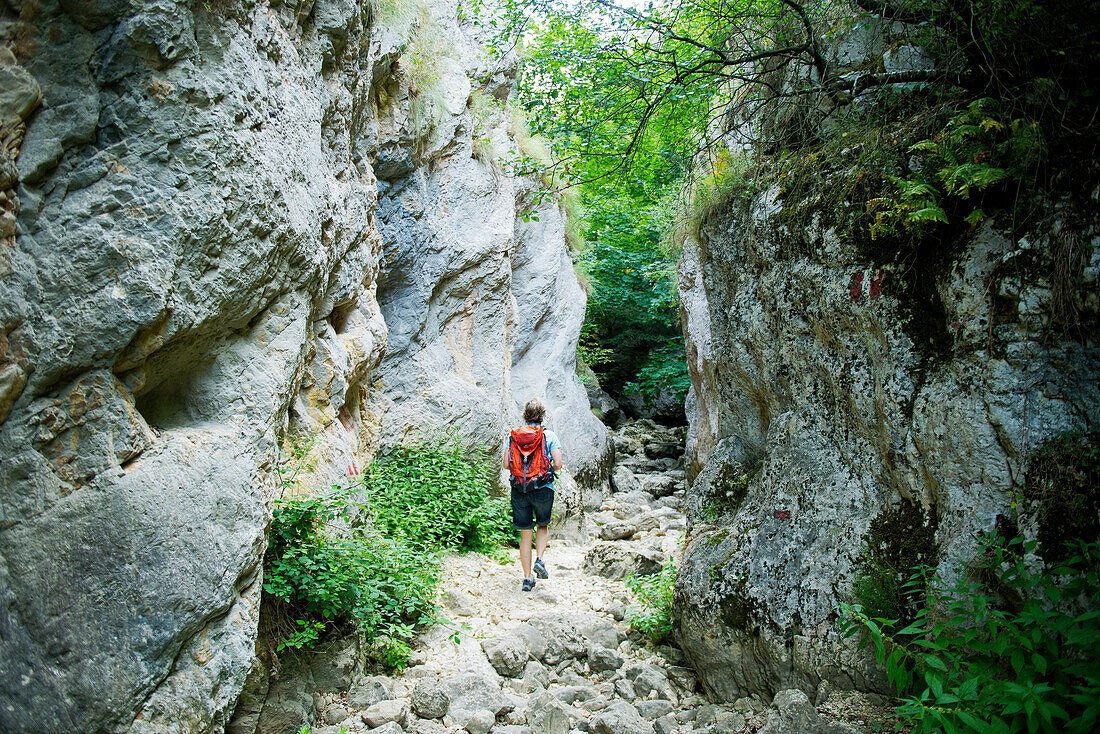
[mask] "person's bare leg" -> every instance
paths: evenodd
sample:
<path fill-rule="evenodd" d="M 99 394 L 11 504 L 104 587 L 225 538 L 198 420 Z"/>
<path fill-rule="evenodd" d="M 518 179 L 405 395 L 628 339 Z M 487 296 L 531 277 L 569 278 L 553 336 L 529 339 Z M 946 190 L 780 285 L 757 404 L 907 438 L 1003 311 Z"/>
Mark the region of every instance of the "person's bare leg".
<path fill-rule="evenodd" d="M 524 578 L 531 578 L 532 560 L 532 537 L 533 531 L 529 529 L 525 530 L 520 530 L 520 560 Z M 540 528 L 543 532 L 546 528 Z"/>
<path fill-rule="evenodd" d="M 548 539 L 549 535 L 548 530 L 548 526 L 538 526 L 535 534 L 536 558 L 542 558 L 548 545 Z"/>

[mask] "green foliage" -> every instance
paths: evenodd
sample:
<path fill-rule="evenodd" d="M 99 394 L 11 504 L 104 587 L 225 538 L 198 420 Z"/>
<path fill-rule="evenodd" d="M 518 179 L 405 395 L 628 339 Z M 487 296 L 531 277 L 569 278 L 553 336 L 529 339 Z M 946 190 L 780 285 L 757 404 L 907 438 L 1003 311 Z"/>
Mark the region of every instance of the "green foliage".
<path fill-rule="evenodd" d="M 640 395 L 647 405 L 651 405 L 662 393 L 671 394 L 680 402 L 684 400 L 690 386 L 690 379 L 685 360 L 684 342 L 682 337 L 672 337 L 662 345 L 652 347 L 637 370 L 636 380 L 626 382 L 623 386 L 624 393 Z"/>
<path fill-rule="evenodd" d="M 867 547 L 858 562 L 858 570 L 853 592 L 865 613 L 872 617 L 892 620 L 887 626 L 906 625 L 916 618 L 919 609 L 924 602 L 925 584 L 914 582 L 914 571 L 937 562 L 935 534 L 938 523 L 935 515 L 927 516 L 917 503 L 905 501 L 898 506 L 882 513 L 872 521 L 867 534 Z"/>
<path fill-rule="evenodd" d="M 451 548 L 467 551 L 494 552 L 501 544 L 514 540 L 507 503 L 503 498 L 491 498 L 489 494 L 497 469 L 496 461 L 483 447 L 467 445 L 456 431 L 389 449 L 377 456 L 363 477 L 362 486 L 371 509 L 373 524 L 379 532 L 419 548 Z"/>
<path fill-rule="evenodd" d="M 1045 560 L 1050 561 L 1065 557 L 1071 550 L 1075 541 L 1100 542 L 1100 433 L 1094 432 L 1086 434 L 1070 432 L 1059 435 L 1047 442 L 1034 453 L 1030 460 L 1023 493 L 1027 503 L 1020 513 L 1034 516 L 1038 522 L 1039 552 Z"/>
<path fill-rule="evenodd" d="M 677 334 L 673 266 L 685 237 L 696 235 L 706 215 L 778 183 L 789 245 L 781 255 L 813 255 L 822 242 L 811 234 L 825 227 L 858 245 L 875 263 L 898 265 L 898 298 L 915 306 L 906 327 L 919 345 L 947 343 L 928 284 L 945 258 L 942 243 L 955 242 L 987 218 L 1011 227 L 1043 214 L 1042 198 L 1029 194 L 1036 186 L 1080 195 L 1095 189 L 1097 170 L 1079 151 L 1092 150 L 1098 123 L 1093 66 L 1100 51 L 1097 28 L 1071 2 L 1023 0 L 856 0 L 863 11 L 906 22 L 902 44 L 914 43 L 931 56 L 936 69 L 893 80 L 880 68 L 853 69 L 823 61 L 839 15 L 835 3 L 757 1 L 700 3 L 671 0 L 619 8 L 613 3 L 504 0 L 490 24 L 503 52 L 520 35 L 525 40 L 520 96 L 536 131 L 550 139 L 557 182 L 579 186 L 587 219 L 584 269 L 592 287 L 587 321 L 614 358 L 595 369 L 613 395 L 654 367 L 648 356 Z M 716 138 L 753 135 L 751 157 L 730 157 Z M 685 203 L 681 216 L 670 225 L 666 204 L 677 197 Z"/>
<path fill-rule="evenodd" d="M 439 580 L 436 554 L 381 535 L 370 527 L 356 527 L 362 507 L 349 488 L 337 488 L 324 496 L 294 496 L 277 502 L 271 526 L 268 552 L 265 558 L 264 590 L 270 598 L 282 603 L 295 628 L 280 634 L 279 648 L 310 646 L 331 624 L 353 623 L 367 643 L 408 640 L 414 625 L 433 619 L 435 590 Z"/>
<path fill-rule="evenodd" d="M 388 669 L 402 670 L 407 668 L 412 649 L 408 641 L 402 637 L 387 637 L 383 641 L 378 654 L 379 662 Z"/>
<path fill-rule="evenodd" d="M 582 325 L 577 347 L 577 356 L 579 360 L 590 367 L 597 367 L 608 363 L 614 359 L 614 351 L 600 345 L 599 339 L 595 325 L 586 320 Z"/>
<path fill-rule="evenodd" d="M 1017 539 L 1005 544 L 990 542 L 975 569 L 985 584 L 962 578 L 952 591 L 942 596 L 931 593 L 911 624 L 895 632 L 887 631 L 887 620 L 872 617 L 858 605 L 842 605 L 846 635 L 862 630 L 900 697 L 898 730 L 907 725 L 920 732 L 974 732 L 978 734 L 1009 734 L 1013 732 L 1088 733 L 1100 726 L 1100 612 L 1100 544 L 1079 544 L 1077 554 L 1052 566 L 1035 568 L 1033 546 Z M 912 575 L 909 585 L 920 588 L 932 570 L 925 568 Z"/>
<path fill-rule="evenodd" d="M 622 394 L 629 382 L 637 383 L 647 396 L 655 395 L 661 379 L 686 373 L 686 367 L 678 373 L 674 370 L 657 373 L 670 359 L 683 365 L 684 360 L 673 274 L 674 264 L 661 247 L 662 232 L 654 217 L 656 203 L 646 197 L 636 198 L 621 191 L 594 191 L 591 186 L 586 189 L 584 206 L 587 213 L 586 246 L 580 261 L 592 284 L 585 320 L 592 340 L 608 357 L 591 364 L 606 389 L 613 394 Z"/>
<path fill-rule="evenodd" d="M 627 383 L 634 383 L 648 399 L 658 394 L 660 380 L 674 378 L 673 392 L 682 390 L 683 370 L 669 369 L 669 354 L 679 348 L 672 361 L 683 363 L 674 273 L 676 256 L 663 246 L 664 234 L 671 225 L 666 202 L 680 187 L 681 178 L 689 171 L 698 133 L 704 124 L 708 82 L 677 92 L 675 103 L 651 108 L 637 98 L 646 81 L 623 53 L 629 49 L 630 40 L 608 36 L 612 21 L 595 7 L 546 6 L 528 28 L 520 95 L 534 131 L 550 140 L 558 185 L 573 184 L 579 192 L 577 211 L 584 213 L 584 226 L 571 234 L 579 265 L 588 280 L 589 298 L 582 358 L 592 367 L 609 393 L 621 395 Z M 644 119 L 648 121 L 644 135 L 633 136 L 630 131 Z M 623 157 L 623 145 L 629 140 L 629 154 Z"/>
<path fill-rule="evenodd" d="M 637 605 L 630 606 L 627 611 L 627 618 L 632 628 L 641 632 L 654 644 L 661 644 L 670 640 L 672 636 L 673 626 L 671 613 L 676 573 L 675 564 L 670 560 L 659 573 L 645 576 L 632 576 L 625 579 L 626 584 L 636 597 Z"/>
<path fill-rule="evenodd" d="M 513 539 L 504 500 L 490 498 L 487 491 L 496 462 L 483 451 L 467 447 L 455 432 L 390 450 L 377 458 L 357 486 L 337 487 L 321 495 L 297 494 L 277 500 L 270 528 L 263 589 L 273 617 L 272 628 L 278 649 L 310 647 L 330 630 L 348 623 L 354 627 L 382 664 L 392 668 L 405 667 L 417 626 L 435 621 L 434 599 L 439 582 L 439 552 L 445 548 L 499 552 L 499 544 Z M 296 488 L 302 467 L 310 465 L 312 441 L 287 441 L 288 457 L 283 476 L 284 489 Z"/>
<path fill-rule="evenodd" d="M 873 239 L 886 232 L 897 236 L 904 231 L 923 233 L 936 224 L 949 224 L 948 210 L 955 211 L 971 226 L 979 223 L 987 217 L 980 207 L 982 193 L 1007 180 L 1021 180 L 1033 171 L 1044 155 L 1045 148 L 1037 121 L 1022 118 L 1008 119 L 1002 105 L 995 100 L 983 98 L 972 102 L 931 137 L 911 144 L 908 149 L 918 169 L 906 176 L 886 176 L 893 189 L 889 195 L 868 200 L 868 211 L 875 215 L 870 230 Z"/>
<path fill-rule="evenodd" d="M 431 620 L 434 612 L 433 601 L 439 578 L 436 554 L 381 535 L 373 529 L 353 526 L 361 507 L 349 489 L 338 488 L 323 496 L 296 496 L 276 502 L 265 563 L 264 591 L 273 599 L 285 604 L 297 628 L 281 636 L 279 648 L 310 646 L 330 625 L 346 622 L 354 624 L 366 642 L 409 639 L 413 625 Z"/>

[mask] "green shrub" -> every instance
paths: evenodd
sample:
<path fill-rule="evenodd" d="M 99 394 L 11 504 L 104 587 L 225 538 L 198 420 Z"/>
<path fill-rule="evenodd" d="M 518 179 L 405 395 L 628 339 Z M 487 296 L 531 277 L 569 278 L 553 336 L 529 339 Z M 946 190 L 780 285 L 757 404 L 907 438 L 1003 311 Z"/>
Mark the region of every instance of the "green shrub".
<path fill-rule="evenodd" d="M 937 556 L 935 537 L 938 521 L 936 514 L 926 515 L 920 506 L 912 502 L 904 501 L 897 506 L 884 511 L 872 521 L 866 537 L 867 547 L 858 560 L 858 569 L 853 591 L 865 614 L 873 618 L 892 620 L 890 627 L 904 627 L 915 619 L 918 610 L 924 605 L 925 584 L 912 581 L 917 570 L 935 564 Z"/>
<path fill-rule="evenodd" d="M 467 447 L 454 433 L 392 449 L 379 456 L 356 486 L 335 488 L 321 496 L 297 495 L 276 501 L 265 559 L 264 591 L 268 602 L 268 618 L 278 649 L 310 647 L 329 630 L 344 624 L 351 624 L 381 663 L 389 668 L 405 667 L 417 626 L 436 621 L 434 600 L 439 582 L 439 552 L 446 548 L 494 552 L 514 537 L 504 499 L 489 498 L 490 478 L 495 475 L 496 461 L 484 451 Z M 292 489 L 299 484 L 300 469 L 311 453 L 304 442 L 290 442 L 283 478 L 283 488 Z"/>
<path fill-rule="evenodd" d="M 296 496 L 276 502 L 265 563 L 264 591 L 280 606 L 276 631 L 278 648 L 311 646 L 329 627 L 342 623 L 353 624 L 367 644 L 380 643 L 381 650 L 412 638 L 414 626 L 434 619 L 434 598 L 439 579 L 437 555 L 401 540 L 388 538 L 371 528 L 352 526 L 359 507 L 348 489 L 337 489 L 324 496 Z"/>
<path fill-rule="evenodd" d="M 627 618 L 632 628 L 642 633 L 655 645 L 671 640 L 673 627 L 671 613 L 674 587 L 676 578 L 676 568 L 671 559 L 658 574 L 643 576 L 632 576 L 625 579 L 626 585 L 634 594 L 638 603 L 629 607 L 627 611 Z"/>
<path fill-rule="evenodd" d="M 667 340 L 665 344 L 652 348 L 638 369 L 635 380 L 624 383 L 623 388 L 624 393 L 640 395 L 647 406 L 651 405 L 663 394 L 673 395 L 678 402 L 682 402 L 686 397 L 690 384 L 690 377 L 687 369 L 683 337 L 672 337 Z"/>
<path fill-rule="evenodd" d="M 497 474 L 497 460 L 482 448 L 467 446 L 454 431 L 440 436 L 389 449 L 378 456 L 363 477 L 362 486 L 369 503 L 374 527 L 385 535 L 399 537 L 412 546 L 433 549 L 452 548 L 467 551 L 494 552 L 501 544 L 515 540 L 505 499 L 489 497 L 492 481 Z"/>
<path fill-rule="evenodd" d="M 1100 433 L 1067 432 L 1059 435 L 1044 443 L 1031 457 L 1023 491 L 1026 506 L 1020 509 L 1021 514 L 1036 517 L 1038 528 L 1039 553 L 1048 562 L 1062 558 L 1072 551 L 1074 541 L 1095 542 L 1100 540 Z"/>
<path fill-rule="evenodd" d="M 975 568 L 981 583 L 963 578 L 951 592 L 940 596 L 929 589 L 926 605 L 919 610 L 913 623 L 894 633 L 885 632 L 887 620 L 871 618 L 859 605 L 842 605 L 847 636 L 862 630 L 902 701 L 895 710 L 900 717 L 899 730 L 907 724 L 922 732 L 976 732 L 980 734 L 1019 732 L 1093 732 L 1100 724 L 1100 612 L 1100 543 L 1078 544 L 1079 553 L 1054 565 L 1035 569 L 1034 545 L 1017 539 L 1005 544 L 990 542 Z M 914 574 L 908 586 L 923 588 L 928 567 Z"/>

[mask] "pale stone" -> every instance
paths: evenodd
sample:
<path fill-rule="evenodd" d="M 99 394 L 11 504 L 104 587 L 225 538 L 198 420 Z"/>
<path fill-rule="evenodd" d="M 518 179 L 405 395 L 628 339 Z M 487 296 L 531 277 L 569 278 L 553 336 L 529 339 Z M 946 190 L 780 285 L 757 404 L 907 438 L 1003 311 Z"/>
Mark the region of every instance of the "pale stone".
<path fill-rule="evenodd" d="M 619 701 L 613 703 L 606 709 L 593 716 L 590 721 L 590 731 L 594 734 L 654 734 L 654 728 L 652 723 L 642 718 L 635 707 L 624 701 Z"/>
<path fill-rule="evenodd" d="M 6 54 L 0 68 L 0 117 L 29 123 L 17 160 L 0 160 L 0 179 L 20 179 L 17 217 L 4 207 L 0 232 L 17 233 L 0 266 L 0 485 L 6 489 L 0 535 L 0 606 L 22 609 L 0 642 L 0 698 L 13 702 L 0 727 L 44 731 L 115 729 L 132 733 L 212 730 L 227 724 L 255 660 L 265 534 L 275 496 L 346 483 L 366 466 L 380 446 L 432 425 L 454 425 L 495 450 L 528 396 L 546 400 L 567 461 L 556 510 L 579 528 L 581 511 L 606 494 L 611 446 L 574 371 L 575 346 L 586 303 L 563 237 L 564 215 L 552 200 L 541 206 L 539 222 L 522 222 L 516 210 L 533 186 L 472 158 L 467 100 L 477 79 L 502 101 L 516 82 L 517 59 L 488 70 L 474 24 L 459 21 L 457 2 L 436 3 L 431 18 L 454 44 L 443 77 L 443 110 L 430 131 L 417 128 L 401 63 L 412 29 L 374 19 L 365 0 L 235 4 L 229 17 L 183 0 L 37 1 L 34 49 L 25 66 Z M 313 441 L 312 466 L 284 491 L 275 470 L 293 435 Z M 322 682 L 345 688 L 356 670 L 342 665 Z M 300 701 L 295 697 L 285 725 L 301 727 Z"/>
<path fill-rule="evenodd" d="M 371 706 L 361 714 L 363 721 L 372 728 L 384 725 L 389 722 L 403 724 L 409 711 L 409 703 L 403 700 L 385 700 Z"/>

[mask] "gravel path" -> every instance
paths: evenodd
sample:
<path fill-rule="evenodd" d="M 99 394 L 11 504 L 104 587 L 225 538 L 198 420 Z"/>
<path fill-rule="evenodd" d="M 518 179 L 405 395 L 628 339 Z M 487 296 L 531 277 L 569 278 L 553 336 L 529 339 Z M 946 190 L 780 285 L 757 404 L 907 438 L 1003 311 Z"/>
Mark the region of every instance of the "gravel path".
<path fill-rule="evenodd" d="M 545 558 L 550 578 L 538 580 L 534 591 L 522 592 L 517 550 L 511 550 L 506 561 L 479 554 L 450 555 L 445 559 L 441 596 L 448 623 L 434 627 L 419 638 L 408 668 L 400 677 L 366 676 L 354 682 L 345 693 L 315 696 L 314 707 L 327 725 L 312 728 L 313 734 L 371 731 L 380 734 L 742 734 L 854 734 L 880 730 L 888 712 L 882 700 L 859 694 L 823 691 L 816 707 L 798 690 L 782 691 L 768 704 L 751 696 L 720 705 L 707 703 L 683 654 L 672 646 L 653 647 L 625 621 L 632 598 L 622 578 L 629 573 L 650 573 L 677 555 L 683 544 L 683 469 L 675 449 L 682 444 L 682 431 L 639 421 L 614 436 L 618 460 L 612 480 L 616 490 L 591 518 L 589 539 L 580 544 L 552 536 Z"/>

